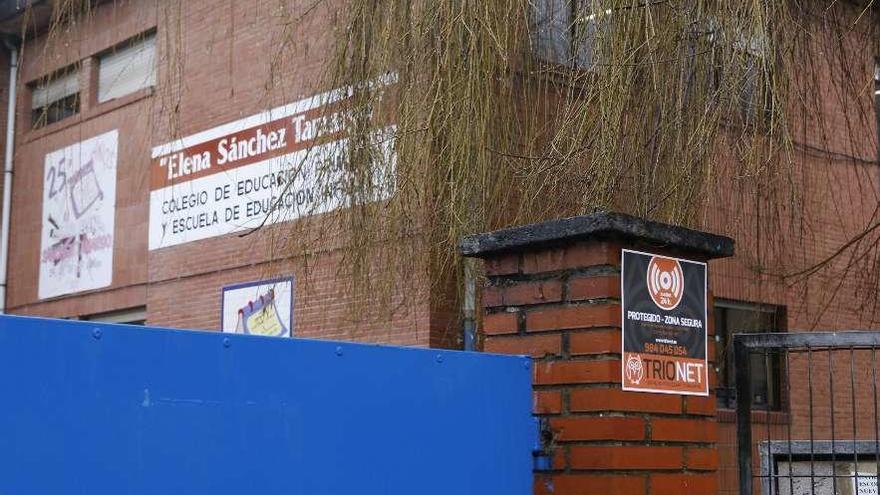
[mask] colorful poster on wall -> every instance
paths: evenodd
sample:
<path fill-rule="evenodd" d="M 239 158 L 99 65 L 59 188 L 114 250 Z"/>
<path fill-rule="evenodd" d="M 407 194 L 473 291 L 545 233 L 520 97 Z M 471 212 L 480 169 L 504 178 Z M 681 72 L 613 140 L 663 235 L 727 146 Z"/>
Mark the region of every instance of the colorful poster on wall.
<path fill-rule="evenodd" d="M 347 206 L 353 201 L 344 179 L 345 154 L 348 147 L 345 130 L 348 117 L 341 104 L 351 95 L 351 88 L 340 88 L 197 133 L 154 148 L 152 152 L 150 187 L 149 249 L 153 250 L 331 211 Z M 390 197 L 394 189 L 394 125 L 388 125 L 375 132 L 372 145 L 376 166 L 370 177 L 372 193 L 358 201 L 378 201 Z M 396 81 L 395 75 L 369 82 L 378 90 Z"/>
<path fill-rule="evenodd" d="M 627 250 L 622 250 L 621 286 L 622 292 L 622 385 L 624 390 L 688 395 L 708 396 L 707 331 L 707 275 L 705 263 Z"/>
<path fill-rule="evenodd" d="M 117 147 L 118 132 L 114 130 L 47 154 L 45 158 L 43 189 L 41 247 L 39 271 L 38 295 L 41 299 L 109 286 L 112 282 L 116 187 Z"/>
<path fill-rule="evenodd" d="M 290 337 L 293 333 L 293 301 L 294 279 L 290 277 L 270 280 L 249 282 L 224 287 L 222 291 L 221 312 L 221 328 L 223 332 L 268 336 Z"/>

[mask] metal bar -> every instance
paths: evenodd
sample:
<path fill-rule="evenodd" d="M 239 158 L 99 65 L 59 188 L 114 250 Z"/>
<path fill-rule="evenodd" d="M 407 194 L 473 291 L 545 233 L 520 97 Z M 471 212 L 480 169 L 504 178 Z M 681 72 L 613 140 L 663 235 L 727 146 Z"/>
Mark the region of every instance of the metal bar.
<path fill-rule="evenodd" d="M 736 426 L 739 478 L 739 495 L 752 495 L 753 491 L 752 480 L 752 443 L 751 420 L 751 395 L 749 350 L 740 339 L 734 338 L 734 356 L 736 391 L 736 416 L 737 422 Z"/>
<path fill-rule="evenodd" d="M 851 391 L 851 403 L 852 427 L 853 425 L 852 433 L 854 462 L 855 466 L 854 472 L 855 480 L 855 486 L 858 487 L 859 473 L 859 465 L 858 452 L 856 448 L 857 430 L 856 404 L 855 381 L 855 352 L 854 348 L 850 347 L 850 359 Z"/>
<path fill-rule="evenodd" d="M 826 474 L 821 476 L 821 478 L 832 478 L 845 479 L 851 481 L 853 480 L 853 475 L 847 474 Z M 809 479 L 811 475 L 806 474 L 802 475 L 793 475 L 793 478 L 798 479 Z"/>
<path fill-rule="evenodd" d="M 798 348 L 822 348 L 826 347 L 837 348 L 845 347 L 862 348 L 880 347 L 880 332 L 872 331 L 842 331 L 840 332 L 813 332 L 791 333 L 740 333 L 734 335 L 734 341 L 739 341 L 747 348 L 785 348 L 789 349 Z"/>
<path fill-rule="evenodd" d="M 813 451 L 817 456 L 830 457 L 832 446 L 830 440 L 815 440 L 812 450 L 808 439 L 802 440 L 793 440 L 791 447 L 783 440 L 774 440 L 770 442 L 771 453 L 777 456 L 782 455 L 787 455 L 790 447 L 793 457 L 806 457 Z M 857 441 L 854 446 L 852 442 L 845 442 L 839 441 L 834 447 L 838 454 L 852 455 L 854 452 L 858 452 L 859 456 L 863 458 L 867 455 L 873 455 L 875 448 L 875 439 Z"/>
<path fill-rule="evenodd" d="M 831 454 L 831 463 L 832 481 L 833 489 L 832 493 L 838 494 L 837 483 L 836 443 L 835 428 L 834 385 L 834 373 L 833 350 L 827 349 L 829 370 L 828 376 L 829 378 L 829 392 L 830 413 L 831 443 L 832 447 Z"/>
<path fill-rule="evenodd" d="M 809 346 L 807 349 L 808 359 L 808 380 L 809 402 L 809 421 L 810 443 L 810 494 L 815 495 L 815 470 L 814 429 L 813 393 L 812 370 L 812 350 Z"/>
<path fill-rule="evenodd" d="M 788 462 L 789 488 L 789 495 L 794 495 L 794 482 L 792 446 L 792 430 L 791 423 L 793 421 L 789 420 L 785 422 L 787 426 Z M 785 348 L 784 353 L 785 357 L 784 361 L 785 371 L 785 390 L 788 409 L 791 414 L 790 366 L 789 361 L 789 351 Z M 768 447 L 768 452 L 772 452 L 772 442 Z"/>
<path fill-rule="evenodd" d="M 845 479 L 851 481 L 853 480 L 853 476 L 849 474 L 826 474 L 821 476 L 821 478 L 832 478 Z M 796 479 L 809 479 L 811 475 L 807 474 L 801 475 L 793 475 L 792 477 Z"/>
<path fill-rule="evenodd" d="M 878 419 L 878 402 L 877 381 L 877 369 L 876 348 L 872 348 L 871 351 L 872 360 L 873 404 L 875 437 L 874 441 L 875 445 L 874 455 L 877 475 L 880 479 L 880 429 Z"/>
<path fill-rule="evenodd" d="M 770 349 L 764 347 L 763 354 L 763 361 L 766 391 L 765 398 L 766 405 L 765 416 L 765 436 L 767 444 L 767 455 L 760 461 L 766 463 L 768 478 L 769 495 L 773 495 L 774 491 L 774 485 L 776 482 L 774 464 L 771 460 L 770 449 L 771 434 L 770 417 L 770 410 L 771 406 L 770 397 L 771 393 L 770 376 Z"/>

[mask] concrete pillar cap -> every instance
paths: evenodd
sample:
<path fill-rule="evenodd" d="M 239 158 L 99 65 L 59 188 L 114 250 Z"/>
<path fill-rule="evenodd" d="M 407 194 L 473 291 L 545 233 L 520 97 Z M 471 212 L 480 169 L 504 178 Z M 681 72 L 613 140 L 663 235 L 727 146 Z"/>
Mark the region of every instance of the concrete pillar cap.
<path fill-rule="evenodd" d="M 734 254 L 734 240 L 728 237 L 655 221 L 617 212 L 600 212 L 587 215 L 558 219 L 539 223 L 508 228 L 464 237 L 459 244 L 461 254 L 468 257 L 487 258 L 511 252 L 520 252 L 566 245 L 579 241 L 604 240 L 618 240 L 633 244 L 669 249 L 706 259 L 730 257 Z"/>

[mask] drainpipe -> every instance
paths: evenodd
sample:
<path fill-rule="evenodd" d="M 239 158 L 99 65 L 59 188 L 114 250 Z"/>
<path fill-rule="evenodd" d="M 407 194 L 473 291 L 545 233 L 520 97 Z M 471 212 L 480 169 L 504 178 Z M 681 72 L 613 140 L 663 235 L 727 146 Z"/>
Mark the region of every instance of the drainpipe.
<path fill-rule="evenodd" d="M 7 272 L 10 226 L 10 215 L 12 188 L 15 123 L 16 90 L 18 66 L 18 48 L 15 43 L 8 38 L 4 38 L 3 42 L 9 53 L 10 58 L 6 131 L 3 183 L 2 226 L 0 230 L 0 314 L 6 313 Z"/>

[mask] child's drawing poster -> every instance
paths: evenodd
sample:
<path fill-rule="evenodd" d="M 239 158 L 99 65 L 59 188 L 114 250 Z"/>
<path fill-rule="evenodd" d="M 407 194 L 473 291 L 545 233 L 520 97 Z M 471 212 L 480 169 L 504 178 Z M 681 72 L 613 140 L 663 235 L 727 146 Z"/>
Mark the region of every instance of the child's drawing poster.
<path fill-rule="evenodd" d="M 224 287 L 222 291 L 222 332 L 269 336 L 291 337 L 293 328 L 293 278 L 281 278 L 279 279 L 251 282 Z"/>
<path fill-rule="evenodd" d="M 41 247 L 38 294 L 41 299 L 109 286 L 112 282 L 118 132 L 114 130 L 50 153 L 45 156 L 43 191 Z"/>

